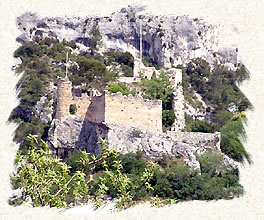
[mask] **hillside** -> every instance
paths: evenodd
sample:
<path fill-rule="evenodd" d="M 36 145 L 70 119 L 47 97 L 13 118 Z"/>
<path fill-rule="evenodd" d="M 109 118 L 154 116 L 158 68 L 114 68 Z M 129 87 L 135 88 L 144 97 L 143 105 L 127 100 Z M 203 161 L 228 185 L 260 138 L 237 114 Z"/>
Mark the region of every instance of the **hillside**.
<path fill-rule="evenodd" d="M 155 159 L 163 168 L 155 172 L 150 170 L 152 180 L 148 179 L 149 183 L 154 191 L 148 194 L 148 187 L 142 192 L 133 187 L 135 200 L 145 198 L 153 195 L 177 200 L 230 198 L 241 193 L 241 187 L 238 182 L 238 171 L 234 165 L 230 164 L 231 158 L 238 162 L 250 161 L 250 157 L 244 148 L 241 140 L 241 136 L 245 137 L 243 123 L 245 119 L 244 110 L 251 108 L 251 104 L 239 89 L 238 84 L 249 77 L 248 71 L 239 58 L 237 48 L 222 48 L 218 43 L 218 27 L 208 24 L 197 18 L 193 19 L 187 16 L 162 17 L 141 14 L 142 8 L 129 7 L 120 10 L 109 17 L 65 18 L 41 18 L 34 14 L 27 13 L 17 19 L 18 26 L 23 33 L 16 39 L 23 44 L 15 51 L 14 56 L 20 59 L 21 63 L 14 68 L 17 73 L 22 75 L 17 86 L 20 90 L 18 96 L 22 102 L 13 111 L 9 120 L 19 123 L 15 136 L 15 141 L 21 144 L 22 154 L 27 155 L 28 149 L 27 134 L 33 134 L 44 140 L 50 140 L 54 135 L 54 126 L 59 128 L 63 124 L 55 124 L 58 100 L 57 91 L 60 77 L 65 78 L 65 68 L 69 69 L 69 79 L 72 85 L 71 91 L 74 97 L 79 97 L 83 94 L 102 94 L 106 89 L 111 95 L 118 92 L 129 97 L 140 97 L 152 101 L 162 100 L 162 130 L 167 136 L 173 131 L 173 127 L 179 116 L 175 110 L 173 100 L 177 92 L 182 92 L 184 96 L 182 115 L 184 115 L 185 127 L 180 132 L 221 133 L 220 149 L 223 154 L 208 152 L 197 157 L 196 164 L 202 174 L 201 179 L 198 174 L 187 166 L 182 164 L 182 156 L 191 158 L 195 152 L 199 154 L 202 149 L 196 149 L 192 152 L 186 151 L 188 147 L 179 145 L 185 149 L 180 154 L 175 150 L 176 159 L 170 154 Z M 136 176 L 146 172 L 146 161 L 138 151 L 136 154 L 128 153 L 120 156 L 125 174 L 135 181 L 139 181 Z M 60 145 L 69 145 L 75 136 L 80 137 L 78 131 L 83 122 L 76 115 L 76 106 L 72 105 L 69 110 L 72 120 L 71 124 L 68 119 L 64 122 L 73 133 L 67 137 L 63 129 L 59 138 Z M 144 68 L 151 67 L 158 71 L 159 76 L 146 77 L 138 76 L 139 81 L 131 83 L 121 82 L 124 78 L 135 76 L 138 59 L 142 60 Z M 74 168 L 69 170 L 72 174 L 80 168 L 72 158 L 81 158 L 79 151 L 69 152 L 68 158 L 62 158 Z M 148 141 L 157 134 L 151 134 L 149 138 L 147 132 L 135 129 L 128 132 L 143 143 L 144 137 Z M 174 76 L 172 68 L 180 70 L 182 77 L 182 81 L 174 87 L 170 87 Z M 103 192 L 112 197 L 119 197 L 118 188 Z M 115 129 L 112 135 L 119 134 L 127 140 L 125 130 Z M 100 181 L 91 185 L 91 189 L 96 191 L 101 185 Z M 215 192 L 206 192 L 205 187 L 207 183 L 212 189 L 215 183 Z M 182 177 L 176 173 L 180 169 L 187 182 L 182 183 Z M 132 165 L 136 158 L 142 160 L 140 164 Z M 96 175 L 105 175 L 100 167 Z M 66 65 L 66 52 L 69 52 L 69 61 Z M 201 192 L 197 193 L 195 187 L 202 188 Z M 173 172 L 177 176 L 170 177 L 169 172 Z M 87 176 L 92 173 L 88 170 L 84 170 Z M 167 178 L 167 182 L 161 182 L 162 178 Z M 194 178 L 197 185 L 191 185 Z M 115 145 L 121 137 L 116 137 Z M 191 146 L 199 146 L 191 141 Z M 220 194 L 224 187 L 226 193 Z M 174 196 L 169 196 L 171 189 Z M 182 143 L 189 144 L 185 139 Z M 172 184 L 179 184 L 178 188 Z M 191 188 L 189 193 L 187 187 Z M 111 182 L 104 182 L 111 185 Z"/>

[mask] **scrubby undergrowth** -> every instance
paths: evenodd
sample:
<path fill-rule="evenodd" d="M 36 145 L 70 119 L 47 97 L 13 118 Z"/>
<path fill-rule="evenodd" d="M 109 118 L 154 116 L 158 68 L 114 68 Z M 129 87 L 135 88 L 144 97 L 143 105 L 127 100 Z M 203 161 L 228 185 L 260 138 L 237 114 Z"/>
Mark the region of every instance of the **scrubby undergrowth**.
<path fill-rule="evenodd" d="M 11 177 L 13 187 L 21 189 L 21 198 L 11 198 L 9 203 L 15 205 L 30 200 L 34 206 L 66 207 L 85 203 L 92 200 L 95 208 L 99 207 L 107 200 L 117 199 L 117 208 L 123 209 L 142 201 L 151 201 L 152 205 L 161 206 L 187 200 L 206 200 L 229 199 L 243 194 L 243 189 L 239 182 L 238 169 L 230 170 L 224 165 L 222 155 L 218 152 L 208 152 L 203 154 L 198 157 L 200 164 L 201 172 L 191 169 L 181 161 L 167 158 L 166 155 L 156 161 L 145 159 L 142 152 L 121 154 L 114 150 L 108 149 L 105 141 L 101 141 L 102 154 L 99 156 L 90 155 L 84 151 L 75 151 L 63 162 L 56 157 L 52 157 L 51 151 L 43 140 L 39 142 L 36 136 L 29 135 L 27 142 L 29 151 L 25 156 L 18 152 L 15 162 L 16 170 Z"/>

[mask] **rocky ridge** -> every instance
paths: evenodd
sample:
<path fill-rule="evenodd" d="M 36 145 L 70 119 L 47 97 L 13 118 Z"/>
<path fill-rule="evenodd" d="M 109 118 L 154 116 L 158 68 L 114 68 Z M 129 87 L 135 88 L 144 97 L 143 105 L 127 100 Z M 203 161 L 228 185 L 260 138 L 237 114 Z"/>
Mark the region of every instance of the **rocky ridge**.
<path fill-rule="evenodd" d="M 52 121 L 51 128 L 49 131 L 49 141 L 50 147 L 54 153 L 64 155 L 64 152 L 73 151 L 74 149 L 85 150 L 93 154 L 100 154 L 101 150 L 99 145 L 97 143 L 101 138 L 106 139 L 110 148 L 115 148 L 122 153 L 135 152 L 139 149 L 143 151 L 146 157 L 154 159 L 159 157 L 164 153 L 171 157 L 181 158 L 190 166 L 196 169 L 200 169 L 200 165 L 195 155 L 203 153 L 210 149 L 220 151 L 220 132 L 206 134 L 197 132 L 171 132 L 163 133 L 146 131 L 135 127 L 125 128 L 115 124 L 97 123 L 92 123 L 86 122 L 78 117 L 73 115 L 63 120 L 55 119 Z M 230 170 L 238 165 L 231 159 L 224 155 L 224 163 L 228 164 Z"/>
<path fill-rule="evenodd" d="M 135 55 L 139 55 L 140 39 L 140 33 L 142 33 L 143 55 L 147 57 L 159 65 L 170 68 L 170 67 L 188 63 L 193 58 L 201 57 L 211 64 L 216 61 L 225 64 L 228 68 L 235 69 L 237 65 L 240 61 L 237 48 L 228 48 L 220 46 L 218 40 L 220 30 L 220 26 L 209 24 L 200 19 L 187 16 L 157 16 L 144 14 L 144 8 L 128 6 L 127 8 L 123 8 L 119 11 L 105 17 L 88 17 L 82 18 L 78 17 L 68 18 L 70 17 L 42 18 L 35 14 L 27 13 L 17 18 L 17 22 L 22 34 L 16 39 L 23 43 L 31 40 L 36 36 L 45 36 L 56 37 L 61 40 L 73 40 L 79 43 L 81 52 L 89 51 L 89 44 L 91 37 L 91 31 L 94 25 L 99 29 L 102 39 L 98 48 L 101 53 L 108 49 L 113 49 L 123 51 L 128 51 Z"/>
<path fill-rule="evenodd" d="M 76 53 L 81 53 L 90 52 L 89 43 L 91 39 L 91 31 L 93 26 L 97 27 L 102 37 L 97 49 L 101 53 L 109 49 L 124 51 L 128 51 L 135 56 L 139 56 L 140 38 L 140 33 L 142 33 L 143 50 L 143 55 L 158 65 L 169 68 L 188 63 L 192 59 L 199 57 L 203 58 L 212 65 L 216 62 L 224 63 L 229 69 L 235 69 L 240 60 L 238 54 L 237 48 L 225 48 L 220 46 L 218 42 L 219 26 L 209 24 L 200 19 L 187 16 L 158 16 L 142 14 L 144 8 L 130 7 L 130 6 L 108 16 L 104 17 L 42 18 L 35 14 L 27 13 L 19 17 L 17 20 L 18 25 L 22 33 L 17 39 L 19 42 L 24 43 L 30 41 L 36 36 L 45 37 L 45 36 L 56 37 L 61 40 L 74 41 L 78 43 L 80 49 Z M 114 125 L 96 124 L 85 122 L 75 116 L 71 116 L 64 121 L 53 119 L 49 133 L 49 140 L 53 151 L 61 149 L 69 149 L 73 146 L 80 150 L 84 149 L 96 154 L 100 153 L 100 149 L 96 144 L 100 137 L 107 138 L 111 147 L 117 145 L 122 147 L 121 152 L 135 151 L 139 147 L 150 157 L 156 157 L 165 151 L 170 155 L 180 155 L 184 157 L 189 165 L 199 168 L 199 164 L 196 158 L 195 154 L 204 152 L 208 147 L 213 149 L 217 141 L 214 140 L 211 144 L 202 141 L 198 143 L 194 142 L 188 143 L 177 141 L 170 135 L 166 134 L 153 134 L 147 131 L 140 132 L 139 137 L 131 136 L 136 129 L 126 130 Z M 36 107 L 37 112 L 43 123 L 50 121 L 50 114 L 42 115 L 43 109 L 47 112 L 52 109 L 44 109 L 44 105 L 45 101 L 43 97 Z M 195 111 L 193 115 L 200 114 Z M 164 144 L 159 148 L 160 143 Z M 97 146 L 92 148 L 89 146 Z"/>

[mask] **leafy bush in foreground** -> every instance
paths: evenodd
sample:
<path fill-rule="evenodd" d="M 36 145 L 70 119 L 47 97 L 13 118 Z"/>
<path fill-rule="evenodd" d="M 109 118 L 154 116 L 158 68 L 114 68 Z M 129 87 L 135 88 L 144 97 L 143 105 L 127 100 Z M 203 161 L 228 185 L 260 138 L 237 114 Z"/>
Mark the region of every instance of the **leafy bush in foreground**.
<path fill-rule="evenodd" d="M 25 156 L 18 152 L 15 162 L 16 168 L 16 173 L 11 177 L 13 186 L 22 190 L 22 202 L 31 197 L 34 206 L 68 207 L 70 203 L 77 204 L 86 202 L 91 198 L 94 202 L 95 207 L 100 207 L 108 197 L 118 199 L 117 208 L 124 208 L 133 204 L 138 200 L 150 200 L 152 204 L 159 207 L 165 204 L 170 204 L 179 201 L 195 199 L 208 200 L 224 198 L 229 199 L 243 193 L 243 188 L 238 182 L 238 174 L 236 170 L 228 171 L 222 161 L 220 153 L 210 152 L 206 153 L 198 157 L 201 165 L 201 174 L 196 170 L 192 170 L 188 166 L 176 161 L 166 159 L 161 168 L 156 162 L 143 158 L 141 152 L 134 153 L 120 154 L 113 150 L 108 149 L 105 141 L 101 141 L 102 154 L 99 156 L 91 155 L 83 151 L 76 151 L 69 155 L 66 163 L 57 158 L 52 157 L 51 152 L 46 143 L 42 141 L 38 142 L 36 136 L 29 135 L 28 138 L 29 151 Z"/>
<path fill-rule="evenodd" d="M 208 152 L 199 156 L 198 159 L 200 163 L 201 169 L 201 173 L 197 172 L 197 170 L 190 170 L 185 164 L 179 163 L 173 163 L 169 166 L 162 170 L 158 170 L 154 176 L 154 188 L 153 195 L 157 195 L 162 198 L 167 198 L 179 200 L 181 201 L 186 200 L 206 200 L 229 199 L 242 194 L 243 190 L 242 186 L 238 182 L 238 175 L 236 170 L 231 171 L 227 170 L 222 162 L 222 155 L 216 152 Z"/>

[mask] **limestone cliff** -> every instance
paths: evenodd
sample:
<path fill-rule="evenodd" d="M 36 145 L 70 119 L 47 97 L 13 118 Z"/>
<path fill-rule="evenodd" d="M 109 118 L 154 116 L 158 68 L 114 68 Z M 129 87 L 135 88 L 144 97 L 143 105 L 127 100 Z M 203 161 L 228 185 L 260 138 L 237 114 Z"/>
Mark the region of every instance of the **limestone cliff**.
<path fill-rule="evenodd" d="M 140 33 L 142 33 L 142 44 L 143 54 L 160 66 L 169 67 L 187 63 L 193 58 L 202 57 L 212 65 L 216 60 L 224 64 L 230 68 L 235 68 L 236 64 L 240 62 L 237 49 L 236 47 L 230 48 L 220 47 L 218 38 L 220 30 L 220 26 L 209 24 L 200 19 L 187 16 L 159 16 L 144 14 L 143 7 L 133 7 L 129 6 L 106 17 L 87 17 L 83 18 L 77 17 L 70 18 L 66 17 L 48 18 L 42 18 L 34 14 L 27 13 L 19 17 L 17 20 L 18 25 L 23 34 L 16 39 L 21 42 L 28 42 L 35 36 L 44 36 L 56 37 L 61 40 L 73 40 L 79 43 L 81 52 L 89 51 L 89 43 L 91 39 L 91 30 L 95 24 L 99 29 L 102 39 L 98 49 L 102 52 L 108 49 L 114 49 L 124 51 L 128 51 L 135 55 L 139 55 L 140 39 Z"/>
<path fill-rule="evenodd" d="M 106 17 L 88 17 L 82 18 L 78 17 L 68 18 L 41 18 L 35 14 L 27 13 L 21 16 L 16 20 L 22 33 L 17 39 L 21 44 L 30 41 L 36 36 L 45 37 L 56 37 L 60 40 L 74 41 L 78 43 L 79 48 L 74 53 L 91 53 L 92 29 L 94 26 L 100 31 L 101 39 L 97 47 L 99 54 L 111 49 L 131 52 L 136 58 L 140 55 L 139 51 L 142 45 L 142 54 L 159 66 L 174 69 L 177 65 L 188 63 L 191 59 L 199 57 L 204 58 L 211 66 L 216 62 L 225 64 L 228 68 L 235 69 L 238 63 L 240 63 L 237 48 L 229 48 L 221 47 L 218 40 L 219 26 L 209 24 L 200 19 L 187 16 L 158 16 L 143 14 L 143 8 L 129 6 Z M 52 121 L 49 133 L 49 143 L 52 150 L 63 158 L 73 149 L 86 150 L 95 154 L 100 153 L 100 147 L 96 144 L 99 138 L 107 138 L 110 147 L 118 147 L 122 152 L 135 151 L 139 148 L 145 152 L 147 157 L 158 157 L 164 152 L 171 156 L 181 156 L 188 164 L 198 168 L 199 166 L 195 155 L 210 149 L 215 149 L 219 150 L 220 134 L 203 134 L 178 132 L 170 133 L 153 132 L 132 128 L 124 128 L 113 123 L 93 123 L 75 115 L 70 115 L 62 120 L 57 118 Z M 174 128 L 183 127 L 184 115 L 178 113 L 184 111 L 183 106 L 184 99 L 181 85 L 174 92 L 173 107 L 179 123 L 174 123 Z M 42 112 L 45 100 L 43 97 L 36 107 L 42 122 L 47 124 L 50 120 L 50 114 L 44 116 Z M 170 73 L 176 77 L 176 71 Z M 80 103 L 76 98 L 74 104 Z"/>
<path fill-rule="evenodd" d="M 145 153 L 146 157 L 153 158 L 158 158 L 164 153 L 172 157 L 178 157 L 183 159 L 189 165 L 196 168 L 199 168 L 199 163 L 196 159 L 196 154 L 201 154 L 209 149 L 220 150 L 220 133 L 207 134 L 203 133 L 190 132 L 171 132 L 167 133 L 153 132 L 145 130 L 140 130 L 134 127 L 129 128 L 114 124 L 107 123 L 89 123 L 76 116 L 71 115 L 71 116 L 64 120 L 63 121 L 58 119 L 53 120 L 49 134 L 49 141 L 51 149 L 62 158 L 66 156 L 69 151 L 73 151 L 75 149 L 82 150 L 86 150 L 91 153 L 96 154 L 100 154 L 100 148 L 97 144 L 97 142 L 100 138 L 107 139 L 110 148 L 115 148 L 124 153 L 131 152 L 135 152 L 139 149 Z"/>

